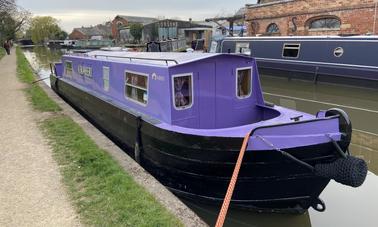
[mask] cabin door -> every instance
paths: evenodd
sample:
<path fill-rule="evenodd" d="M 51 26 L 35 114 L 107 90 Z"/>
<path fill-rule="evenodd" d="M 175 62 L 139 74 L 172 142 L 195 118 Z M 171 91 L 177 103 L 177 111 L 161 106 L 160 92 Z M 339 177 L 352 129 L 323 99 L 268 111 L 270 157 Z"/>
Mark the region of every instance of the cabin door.
<path fill-rule="evenodd" d="M 206 63 L 202 64 L 198 74 L 199 82 L 198 96 L 200 121 L 199 120 L 200 128 L 206 129 L 210 129 L 215 128 L 215 121 L 216 115 L 215 117 L 216 101 L 215 99 L 216 95 L 216 75 L 215 77 L 216 70 L 215 63 Z"/>

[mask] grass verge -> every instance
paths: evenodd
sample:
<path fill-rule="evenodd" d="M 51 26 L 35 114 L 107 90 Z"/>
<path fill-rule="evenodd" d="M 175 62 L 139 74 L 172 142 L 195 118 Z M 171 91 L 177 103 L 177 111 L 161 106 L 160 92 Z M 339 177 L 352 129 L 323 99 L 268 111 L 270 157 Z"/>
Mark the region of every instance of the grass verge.
<path fill-rule="evenodd" d="M 39 123 L 44 134 L 50 143 L 54 154 L 54 158 L 59 165 L 65 185 L 67 186 L 70 197 L 83 222 L 88 225 L 100 226 L 182 226 L 179 220 L 170 213 L 151 195 L 143 188 L 134 181 L 111 157 L 108 153 L 98 147 L 70 117 L 60 114 L 54 114 Z M 18 72 L 20 80 L 31 85 L 25 90 L 31 102 L 35 109 L 41 112 L 60 111 L 55 102 L 49 98 L 39 86 L 31 84 L 35 78 L 31 69 L 21 50 L 17 48 L 17 58 Z M 47 102 L 41 105 L 36 102 Z"/>
<path fill-rule="evenodd" d="M 19 79 L 23 82 L 28 84 L 27 88 L 25 89 L 29 99 L 33 107 L 37 110 L 44 112 L 56 112 L 62 110 L 56 103 L 51 100 L 43 90 L 37 83 L 33 84 L 36 79 L 32 70 L 27 60 L 19 47 L 18 46 L 16 50 L 17 60 L 17 70 Z"/>
<path fill-rule="evenodd" d="M 6 53 L 4 48 L 0 47 L 0 59 L 1 61 L 2 57 L 4 57 Z"/>
<path fill-rule="evenodd" d="M 62 166 L 62 170 L 65 182 L 68 186 L 69 190 L 81 216 L 88 221 L 90 225 L 103 226 L 180 226 L 180 222 L 169 213 L 148 193 L 140 186 L 136 184 L 130 176 L 126 175 L 114 160 L 104 151 L 98 148 L 76 123 L 66 116 L 57 116 L 44 121 L 41 125 L 46 136 L 51 142 L 57 162 Z"/>

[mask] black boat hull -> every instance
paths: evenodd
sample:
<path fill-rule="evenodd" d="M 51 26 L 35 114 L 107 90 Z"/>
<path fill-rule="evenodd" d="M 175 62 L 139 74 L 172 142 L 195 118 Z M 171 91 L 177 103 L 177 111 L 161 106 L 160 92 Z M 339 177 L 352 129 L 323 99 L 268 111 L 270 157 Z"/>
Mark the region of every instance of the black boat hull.
<path fill-rule="evenodd" d="M 126 153 L 133 157 L 148 171 L 175 194 L 198 201 L 220 204 L 223 200 L 239 151 L 243 138 L 227 138 L 194 136 L 168 131 L 155 126 L 154 120 L 139 116 L 131 110 L 122 109 L 114 105 L 109 101 L 103 100 L 51 75 L 51 85 L 55 91 L 124 149 Z M 268 150 L 269 151 L 247 152 L 244 159 L 232 200 L 232 206 L 262 211 L 277 212 L 302 212 L 319 203 L 318 197 L 330 180 L 316 176 L 306 168 L 286 159 L 278 151 Z M 313 165 L 321 163 L 334 161 L 337 157 L 332 144 L 326 144 L 285 150 L 290 154 Z"/>

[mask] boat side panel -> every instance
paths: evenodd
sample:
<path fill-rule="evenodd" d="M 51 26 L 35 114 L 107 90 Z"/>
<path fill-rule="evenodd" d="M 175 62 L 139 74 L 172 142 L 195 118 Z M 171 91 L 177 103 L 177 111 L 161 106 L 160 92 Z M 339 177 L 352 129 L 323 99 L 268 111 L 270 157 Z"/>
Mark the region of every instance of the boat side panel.
<path fill-rule="evenodd" d="M 148 122 L 142 121 L 140 132 L 141 133 L 140 150 L 141 164 L 145 168 L 165 185 L 177 193 L 186 196 L 192 195 L 196 199 L 200 198 L 210 202 L 220 202 L 224 196 L 242 140 L 241 138 L 214 138 L 186 135 L 163 130 Z M 330 180 L 315 176 L 304 168 L 284 159 L 280 154 L 274 151 L 261 152 L 247 153 L 245 157 L 233 199 L 234 205 L 247 207 L 292 209 L 299 205 L 301 209 L 307 209 L 315 198 L 316 199 Z M 113 105 L 73 86 L 59 79 L 58 82 L 57 91 L 109 135 L 126 148 L 129 154 L 133 155 L 132 149 L 138 137 L 137 116 L 120 109 Z M 304 147 L 287 151 L 293 155 L 312 164 L 325 161 L 333 161 L 335 156 L 331 144 L 325 144 L 318 147 Z"/>
<path fill-rule="evenodd" d="M 375 59 L 374 54 L 378 52 L 378 40 L 374 39 L 370 39 L 366 40 L 361 38 L 349 39 L 335 39 L 327 38 L 319 39 L 299 38 L 297 39 L 293 38 L 289 39 L 284 37 L 281 39 L 258 39 L 239 39 L 226 40 L 222 42 L 222 51 L 235 53 L 235 46 L 237 42 L 249 42 L 251 50 L 251 56 L 257 58 L 258 66 L 263 69 L 280 70 L 291 72 L 297 72 L 309 74 L 307 79 L 314 79 L 315 75 L 339 76 L 343 77 L 370 80 L 378 80 L 378 65 Z M 300 44 L 300 50 L 298 58 L 284 58 L 282 55 L 282 48 L 285 43 L 295 43 Z M 334 54 L 335 49 L 339 47 L 343 48 L 343 55 L 337 58 Z M 338 78 L 333 81 L 338 82 Z M 333 80 L 324 80 L 331 82 Z"/>
<path fill-rule="evenodd" d="M 177 110 L 172 107 L 172 120 L 175 125 L 192 128 L 220 128 L 233 127 L 257 122 L 261 120 L 261 112 L 256 104 L 263 104 L 264 102 L 261 91 L 261 87 L 256 64 L 254 59 L 242 58 L 235 56 L 218 56 L 215 61 L 211 59 L 201 62 L 187 64 L 170 69 L 170 75 L 193 73 L 194 87 L 194 103 L 191 108 L 183 110 Z M 237 69 L 242 69 L 245 68 L 251 68 L 252 74 L 252 94 L 246 98 L 241 99 L 237 97 L 236 92 Z"/>
<path fill-rule="evenodd" d="M 139 65 L 135 64 L 129 64 L 109 61 L 84 58 L 67 57 L 63 57 L 63 62 L 67 60 L 73 63 L 73 76 L 64 76 L 65 79 L 98 93 L 110 100 L 115 100 L 127 106 L 164 122 L 171 122 L 171 114 L 170 110 L 172 106 L 171 101 L 166 97 L 170 96 L 169 89 L 170 82 L 167 68 L 165 67 Z M 135 101 L 125 97 L 125 71 L 129 71 L 142 74 L 148 76 L 148 100 L 147 105 L 143 105 Z M 104 91 L 103 67 L 109 67 L 110 71 L 109 85 L 110 85 L 109 91 Z M 92 77 L 85 76 L 78 73 L 78 69 L 79 65 L 90 67 L 92 70 Z"/>

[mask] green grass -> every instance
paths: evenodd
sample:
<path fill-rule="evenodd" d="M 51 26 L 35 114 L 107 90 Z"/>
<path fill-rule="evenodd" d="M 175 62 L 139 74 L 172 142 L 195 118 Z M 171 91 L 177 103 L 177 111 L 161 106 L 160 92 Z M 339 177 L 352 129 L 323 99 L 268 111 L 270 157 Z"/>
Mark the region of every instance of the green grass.
<path fill-rule="evenodd" d="M 177 218 L 166 210 L 154 197 L 132 179 L 111 157 L 108 153 L 98 147 L 85 133 L 80 127 L 67 116 L 57 113 L 40 122 L 40 126 L 51 145 L 54 153 L 54 157 L 60 167 L 64 182 L 68 189 L 69 195 L 79 214 L 83 223 L 94 226 L 183 226 Z M 31 83 L 36 79 L 25 57 L 20 49 L 17 49 L 17 62 L 18 76 L 20 80 L 28 84 L 26 90 L 27 95 L 34 108 L 38 111 L 43 112 L 57 112 L 61 109 L 54 101 L 50 99 L 42 89 L 36 84 Z"/>
<path fill-rule="evenodd" d="M 17 61 L 17 70 L 19 79 L 23 82 L 28 84 L 26 91 L 28 97 L 31 101 L 32 106 L 37 110 L 44 112 L 56 112 L 62 110 L 56 103 L 51 100 L 43 90 L 37 83 L 33 84 L 33 81 L 37 80 L 27 60 L 19 47 L 16 49 Z"/>
<path fill-rule="evenodd" d="M 4 48 L 0 47 L 0 59 L 1 61 L 2 57 L 4 57 L 6 53 Z"/>
<path fill-rule="evenodd" d="M 140 186 L 135 183 L 131 177 L 127 175 L 107 153 L 96 146 L 94 142 L 86 135 L 80 127 L 69 118 L 65 116 L 57 116 L 43 122 L 42 125 L 46 136 L 51 142 L 57 162 L 62 166 L 62 170 L 65 182 L 80 213 L 88 223 L 89 225 L 102 226 L 181 226 L 180 222 L 167 211 L 148 193 Z"/>

